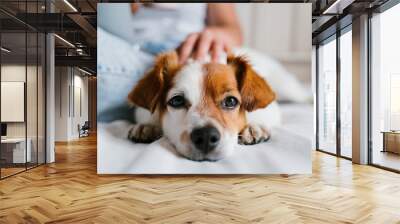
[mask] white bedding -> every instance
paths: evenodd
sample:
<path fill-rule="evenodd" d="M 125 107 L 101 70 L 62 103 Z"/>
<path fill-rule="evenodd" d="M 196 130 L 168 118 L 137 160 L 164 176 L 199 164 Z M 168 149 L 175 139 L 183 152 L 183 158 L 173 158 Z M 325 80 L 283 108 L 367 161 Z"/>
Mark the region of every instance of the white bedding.
<path fill-rule="evenodd" d="M 216 162 L 197 162 L 188 160 L 177 155 L 169 144 L 167 140 L 163 138 L 151 144 L 135 144 L 126 138 L 130 124 L 125 121 L 115 121 L 111 123 L 99 123 L 98 128 L 98 174 L 283 174 L 298 174 L 311 173 L 311 141 L 313 130 L 313 110 L 312 105 L 292 104 L 287 105 L 281 105 L 283 117 L 283 125 L 272 130 L 272 138 L 267 142 L 250 146 L 238 146 L 235 152 L 231 156 Z"/>
<path fill-rule="evenodd" d="M 313 139 L 314 122 L 313 109 L 313 104 L 305 104 L 289 103 L 287 104 L 280 104 L 282 115 L 282 128 L 287 131 L 292 132 L 310 140 L 311 142 Z"/>

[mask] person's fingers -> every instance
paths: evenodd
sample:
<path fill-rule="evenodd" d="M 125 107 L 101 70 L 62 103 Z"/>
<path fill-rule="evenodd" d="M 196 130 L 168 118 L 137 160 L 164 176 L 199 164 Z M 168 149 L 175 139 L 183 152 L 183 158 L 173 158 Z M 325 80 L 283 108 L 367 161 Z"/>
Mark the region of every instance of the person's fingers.
<path fill-rule="evenodd" d="M 206 30 L 201 33 L 201 34 L 198 41 L 197 46 L 195 57 L 196 60 L 201 60 L 205 57 L 209 50 L 211 46 L 212 40 L 212 35 L 210 31 L 208 30 Z"/>
<path fill-rule="evenodd" d="M 224 51 L 228 54 L 226 55 L 233 54 L 233 50 L 231 46 L 230 45 L 224 44 L 223 47 Z"/>
<path fill-rule="evenodd" d="M 139 10 L 140 4 L 138 3 L 131 3 L 130 7 L 131 5 L 131 10 L 132 14 L 134 14 Z"/>
<path fill-rule="evenodd" d="M 223 43 L 217 40 L 216 42 L 215 40 L 212 46 L 211 54 L 212 58 L 212 62 L 218 62 L 219 58 L 220 58 L 221 54 L 224 49 Z"/>
<path fill-rule="evenodd" d="M 179 50 L 179 63 L 184 63 L 188 58 L 192 52 L 199 35 L 198 33 L 194 33 L 189 35 L 182 45 Z"/>

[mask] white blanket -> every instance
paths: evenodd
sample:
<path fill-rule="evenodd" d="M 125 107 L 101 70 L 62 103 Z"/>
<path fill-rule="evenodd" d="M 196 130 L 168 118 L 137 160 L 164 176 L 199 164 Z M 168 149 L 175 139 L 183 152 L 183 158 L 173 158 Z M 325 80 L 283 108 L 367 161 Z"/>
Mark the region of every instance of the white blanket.
<path fill-rule="evenodd" d="M 99 123 L 98 128 L 98 173 L 101 174 L 298 174 L 311 173 L 311 136 L 307 137 L 304 133 L 312 134 L 312 106 L 303 107 L 303 113 L 299 113 L 299 107 L 287 109 L 283 108 L 284 118 L 289 117 L 290 113 L 298 114 L 298 117 L 290 122 L 284 120 L 284 124 L 282 127 L 273 129 L 271 139 L 267 142 L 255 145 L 247 146 L 237 146 L 236 150 L 231 156 L 215 162 L 206 161 L 202 162 L 191 161 L 178 155 L 172 148 L 167 140 L 163 138 L 151 144 L 140 144 L 134 143 L 127 139 L 127 134 L 130 124 L 125 121 L 115 121 L 111 123 Z M 297 121 L 297 125 L 292 123 Z"/>

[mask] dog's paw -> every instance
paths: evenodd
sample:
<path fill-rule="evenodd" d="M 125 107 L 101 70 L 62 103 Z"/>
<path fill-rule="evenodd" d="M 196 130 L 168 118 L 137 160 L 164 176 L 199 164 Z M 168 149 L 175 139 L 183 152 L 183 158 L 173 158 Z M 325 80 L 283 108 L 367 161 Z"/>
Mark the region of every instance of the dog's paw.
<path fill-rule="evenodd" d="M 253 124 L 249 124 L 239 133 L 238 142 L 240 144 L 244 145 L 248 145 L 259 144 L 257 143 L 268 141 L 270 137 L 270 133 L 267 128 L 261 125 Z"/>
<path fill-rule="evenodd" d="M 136 124 L 129 130 L 128 134 L 128 138 L 133 141 L 139 143 L 150 143 L 162 137 L 162 131 L 160 126 L 149 124 Z"/>

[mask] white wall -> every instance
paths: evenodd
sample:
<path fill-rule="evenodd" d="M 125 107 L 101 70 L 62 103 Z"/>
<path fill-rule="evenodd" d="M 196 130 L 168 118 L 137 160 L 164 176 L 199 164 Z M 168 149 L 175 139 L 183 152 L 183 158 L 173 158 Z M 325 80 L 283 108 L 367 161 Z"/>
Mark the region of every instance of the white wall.
<path fill-rule="evenodd" d="M 22 82 L 26 83 L 26 71 L 28 74 L 27 99 L 27 110 L 28 130 L 28 138 L 29 134 L 34 132 L 36 135 L 36 126 L 37 116 L 36 111 L 37 105 L 36 84 L 37 80 L 32 78 L 31 75 L 33 73 L 36 78 L 36 67 L 32 66 L 18 65 L 14 65 L 11 64 L 7 65 L 2 65 L 1 70 L 1 81 L 7 82 L 8 81 L 15 81 Z M 25 137 L 25 130 L 26 122 L 7 122 L 7 133 L 8 137 Z M 2 110 L 6 110 L 8 108 L 2 108 Z"/>
<path fill-rule="evenodd" d="M 68 104 L 69 99 L 68 90 L 70 82 L 69 69 L 66 67 L 56 67 L 55 70 L 55 141 L 68 141 L 68 130 L 69 126 L 68 124 L 69 110 L 69 102 Z"/>
<path fill-rule="evenodd" d="M 1 67 L 1 82 L 24 82 L 26 86 L 26 108 L 25 105 L 20 108 L 20 112 L 26 114 L 27 117 L 21 122 L 7 122 L 7 137 L 12 138 L 24 138 L 26 135 L 32 145 L 28 146 L 31 148 L 33 161 L 36 162 L 36 158 L 39 158 L 39 163 L 44 163 L 45 138 L 45 127 L 44 102 L 45 98 L 44 81 L 44 76 L 41 66 L 33 66 L 29 65 L 27 66 L 19 64 L 3 64 Z M 11 108 L 1 107 L 1 110 L 14 110 Z M 7 98 L 7 95 L 2 95 L 2 98 Z M 13 113 L 17 113 L 17 111 L 7 111 Z M 38 157 L 36 153 L 40 153 Z M 22 94 L 24 94 L 23 90 Z"/>
<path fill-rule="evenodd" d="M 83 125 L 88 119 L 88 78 L 75 68 L 67 67 L 56 67 L 55 110 L 55 120 L 56 125 L 55 138 L 56 141 L 67 141 L 79 138 L 78 125 Z"/>
<path fill-rule="evenodd" d="M 244 45 L 258 50 L 273 57 L 283 63 L 286 68 L 297 76 L 303 82 L 311 85 L 311 70 L 310 66 L 311 60 L 311 3 L 299 4 L 290 4 L 282 3 L 278 4 L 270 3 L 266 4 L 258 3 L 236 3 L 236 9 L 244 35 Z"/>
<path fill-rule="evenodd" d="M 25 82 L 25 76 L 26 72 L 25 69 L 26 69 L 25 65 L 2 65 L 1 68 L 1 80 L 4 81 L 18 81 Z M 7 137 L 25 137 L 25 122 L 10 122 L 12 123 L 7 123 Z M 2 108 L 3 111 L 6 108 Z"/>
<path fill-rule="evenodd" d="M 88 121 L 88 80 L 87 76 L 84 77 L 80 75 L 83 73 L 76 74 L 77 69 L 76 71 L 75 69 L 74 81 L 73 86 L 74 84 L 74 93 L 73 91 L 74 96 L 72 96 L 74 100 L 73 105 L 74 103 L 74 107 L 72 109 L 72 114 L 73 120 L 72 118 L 71 123 L 72 128 L 71 130 L 71 134 L 74 138 L 78 137 L 79 134 L 78 129 L 78 124 L 83 125 L 85 121 Z"/>
<path fill-rule="evenodd" d="M 25 65 L 13 65 L 9 64 L 11 65 L 2 65 L 1 70 L 1 81 L 4 82 L 21 82 L 26 83 L 25 77 L 26 75 L 26 69 L 31 70 L 32 70 L 32 67 L 30 67 L 26 68 Z M 23 122 L 8 122 L 7 133 L 8 137 L 24 137 L 25 135 L 25 123 Z M 1 109 L 4 114 L 4 110 L 8 110 L 8 108 L 4 108 L 2 107 Z M 2 98 L 6 98 L 8 96 L 2 96 Z M 23 113 L 24 113 L 24 108 L 21 108 Z"/>
<path fill-rule="evenodd" d="M 1 81 L 1 108 L 5 108 L 1 110 L 1 122 L 24 122 L 24 111 L 25 104 L 24 106 L 25 98 L 25 82 L 7 82 Z"/>

